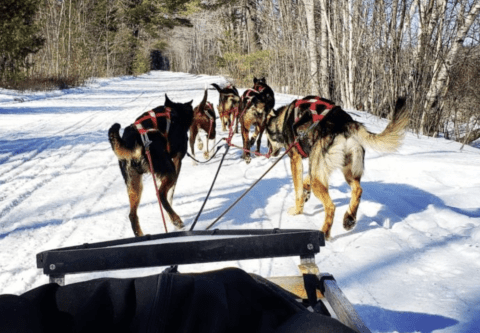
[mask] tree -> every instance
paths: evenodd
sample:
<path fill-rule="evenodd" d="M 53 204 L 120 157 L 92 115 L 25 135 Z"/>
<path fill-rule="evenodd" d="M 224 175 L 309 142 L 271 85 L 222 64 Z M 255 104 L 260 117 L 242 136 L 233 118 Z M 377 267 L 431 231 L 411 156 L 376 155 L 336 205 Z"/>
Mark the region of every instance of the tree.
<path fill-rule="evenodd" d="M 424 109 L 420 126 L 420 132 L 424 133 L 427 123 L 427 117 L 435 105 L 440 105 L 439 100 L 445 96 L 449 73 L 456 58 L 463 45 L 468 32 L 475 19 L 479 16 L 480 10 L 480 2 L 473 3 L 469 11 L 466 12 L 467 1 L 463 1 L 457 15 L 457 29 L 450 47 L 444 56 L 436 59 L 435 65 L 430 87 L 427 93 Z"/>
<path fill-rule="evenodd" d="M 308 37 L 307 41 L 307 47 L 309 52 L 310 82 L 310 93 L 314 95 L 318 95 L 319 82 L 318 78 L 317 59 L 317 50 L 316 35 L 315 22 L 314 15 L 315 17 L 314 4 L 314 0 L 303 0 L 305 8 L 305 13 L 307 24 Z"/>
<path fill-rule="evenodd" d="M 3 80 L 12 78 L 16 78 L 21 71 L 29 68 L 30 64 L 27 60 L 27 55 L 36 53 L 42 46 L 44 42 L 43 38 L 38 35 L 39 29 L 34 22 L 34 17 L 38 9 L 39 0 L 3 0 L 0 4 L 0 71 Z"/>

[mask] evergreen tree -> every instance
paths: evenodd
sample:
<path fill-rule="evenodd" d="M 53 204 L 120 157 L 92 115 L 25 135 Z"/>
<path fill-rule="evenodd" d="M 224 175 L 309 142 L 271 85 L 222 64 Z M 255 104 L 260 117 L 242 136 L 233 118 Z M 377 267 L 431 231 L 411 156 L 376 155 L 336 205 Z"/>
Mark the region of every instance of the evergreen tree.
<path fill-rule="evenodd" d="M 2 80 L 14 78 L 17 78 L 23 69 L 28 69 L 29 65 L 27 58 L 29 54 L 35 53 L 42 47 L 44 40 L 38 33 L 39 29 L 34 22 L 34 17 L 38 9 L 39 0 L 2 0 L 0 3 L 0 74 Z"/>

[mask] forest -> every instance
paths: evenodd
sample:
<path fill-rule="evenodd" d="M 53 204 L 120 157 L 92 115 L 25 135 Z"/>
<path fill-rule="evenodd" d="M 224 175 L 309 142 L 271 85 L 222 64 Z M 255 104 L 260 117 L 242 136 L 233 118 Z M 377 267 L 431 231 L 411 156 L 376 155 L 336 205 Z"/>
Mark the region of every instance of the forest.
<path fill-rule="evenodd" d="M 141 74 L 154 70 L 167 70 L 197 74 L 223 75 L 239 87 L 251 87 L 254 77 L 264 77 L 275 92 L 299 95 L 315 94 L 327 98 L 348 109 L 362 110 L 387 118 L 398 95 L 407 97 L 410 115 L 410 128 L 414 133 L 452 139 L 469 145 L 480 137 L 480 0 L 176 0 L 3 0 L 0 5 L 0 87 L 9 89 L 28 90 L 68 88 L 84 84 L 94 78 Z"/>

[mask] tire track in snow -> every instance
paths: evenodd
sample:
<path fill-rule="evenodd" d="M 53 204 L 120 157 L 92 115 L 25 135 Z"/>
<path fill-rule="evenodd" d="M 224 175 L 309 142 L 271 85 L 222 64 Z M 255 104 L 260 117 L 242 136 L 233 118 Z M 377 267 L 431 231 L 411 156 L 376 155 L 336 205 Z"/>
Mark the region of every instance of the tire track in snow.
<path fill-rule="evenodd" d="M 98 113 L 103 112 L 100 110 L 78 121 L 71 125 L 51 134 L 42 141 L 30 155 L 23 160 L 22 165 L 32 160 L 49 148 L 55 145 L 57 142 L 49 138 L 61 137 L 61 134 L 65 133 L 70 130 L 73 129 L 83 128 L 84 124 L 86 124 L 92 121 Z M 0 172 L 0 181 L 5 182 L 14 177 L 20 173 L 16 173 L 18 166 L 14 162 L 10 169 L 5 170 L 7 171 Z M 31 143 L 29 142 L 24 144 L 20 147 L 15 149 L 10 156 L 5 159 L 0 161 L 0 165 L 7 163 L 9 159 L 23 153 L 29 150 Z M 3 179 L 2 178 L 7 176 L 10 172 L 14 173 L 7 178 Z M 21 171 L 27 171 L 32 168 L 24 169 Z"/>

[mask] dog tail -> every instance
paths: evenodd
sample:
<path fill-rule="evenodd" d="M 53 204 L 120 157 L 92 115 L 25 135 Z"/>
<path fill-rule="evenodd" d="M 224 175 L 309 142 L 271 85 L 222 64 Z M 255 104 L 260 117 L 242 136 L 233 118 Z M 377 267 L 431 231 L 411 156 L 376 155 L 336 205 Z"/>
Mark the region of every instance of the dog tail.
<path fill-rule="evenodd" d="M 380 152 L 394 152 L 401 146 L 405 133 L 405 129 L 409 122 L 409 118 L 408 113 L 405 108 L 405 98 L 402 97 L 397 100 L 392 119 L 382 133 L 377 134 L 369 132 L 363 125 L 360 125 L 356 133 L 357 138 L 363 146 L 366 146 Z"/>
<path fill-rule="evenodd" d="M 207 101 L 208 94 L 208 90 L 206 89 L 205 88 L 204 97 L 200 104 L 199 105 L 199 111 L 204 112 Z"/>
<path fill-rule="evenodd" d="M 120 136 L 119 131 L 122 125 L 116 123 L 110 127 L 108 134 L 109 139 L 112 149 L 119 160 L 123 160 L 140 159 L 142 151 L 140 146 L 135 146 L 133 150 L 127 147 L 124 140 Z"/>
<path fill-rule="evenodd" d="M 217 84 L 213 83 L 211 85 L 220 93 L 221 93 L 221 89 L 222 90 Z"/>

